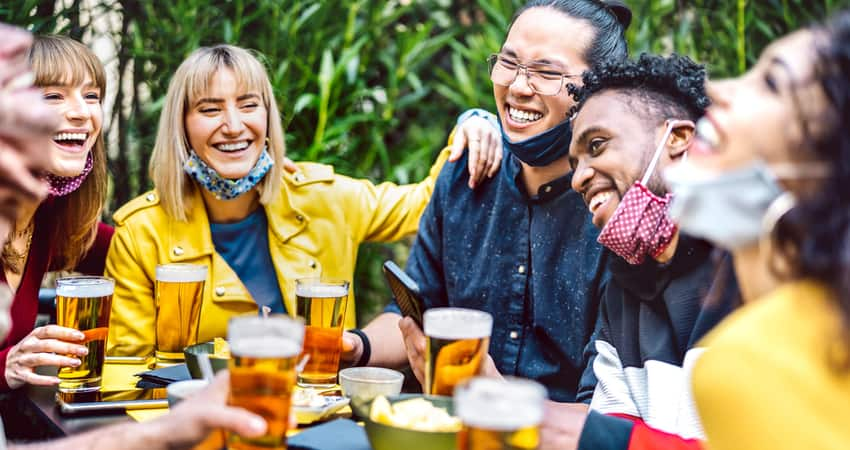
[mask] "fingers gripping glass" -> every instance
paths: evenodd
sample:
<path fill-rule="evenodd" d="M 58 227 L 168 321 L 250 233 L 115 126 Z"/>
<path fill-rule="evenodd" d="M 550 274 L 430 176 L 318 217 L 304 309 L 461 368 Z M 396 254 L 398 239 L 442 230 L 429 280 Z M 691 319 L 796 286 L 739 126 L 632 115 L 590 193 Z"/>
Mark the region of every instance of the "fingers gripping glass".
<path fill-rule="evenodd" d="M 499 54 L 493 54 L 488 59 L 491 81 L 495 84 L 508 87 L 513 83 L 521 72 L 525 75 L 527 85 L 535 92 L 541 95 L 554 96 L 561 92 L 566 79 L 579 78 L 581 74 L 565 74 L 559 71 L 557 67 L 548 64 L 540 63 L 525 65 L 520 63 L 515 59 Z"/>

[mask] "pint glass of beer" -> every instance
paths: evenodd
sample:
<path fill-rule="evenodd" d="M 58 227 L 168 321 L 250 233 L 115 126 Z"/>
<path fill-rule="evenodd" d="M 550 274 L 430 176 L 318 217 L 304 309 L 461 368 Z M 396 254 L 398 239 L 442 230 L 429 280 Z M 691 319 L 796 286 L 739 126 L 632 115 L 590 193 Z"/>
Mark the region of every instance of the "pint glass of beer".
<path fill-rule="evenodd" d="M 184 359 L 183 352 L 185 347 L 197 343 L 198 329 L 204 284 L 207 278 L 207 266 L 191 264 L 165 264 L 156 266 L 155 304 L 156 308 L 156 356 L 158 361 L 173 362 L 179 362 Z"/>
<path fill-rule="evenodd" d="M 60 392 L 85 392 L 96 391 L 100 389 L 108 331 L 108 326 L 114 289 L 114 280 L 102 277 L 79 276 L 58 279 L 56 301 L 57 325 L 80 330 L 85 336 L 84 344 L 88 350 L 88 354 L 80 357 L 81 363 L 78 367 L 62 367 L 59 372 L 60 383 L 58 387 Z"/>
<path fill-rule="evenodd" d="M 504 379 L 477 377 L 457 387 L 454 396 L 455 412 L 463 424 L 463 428 L 458 434 L 457 449 L 462 450 L 533 450 L 539 448 L 540 436 L 539 428 L 544 414 L 544 406 L 547 394 L 545 387 L 534 381 L 509 377 Z"/>
<path fill-rule="evenodd" d="M 302 320 L 276 315 L 267 318 L 252 316 L 241 316 L 232 318 L 229 323 L 228 338 L 231 349 L 231 357 L 229 361 L 230 381 L 229 404 L 243 408 L 262 416 L 267 421 L 268 429 L 264 436 L 256 438 L 246 438 L 234 433 L 228 433 L 227 443 L 229 450 L 286 449 L 286 433 L 288 426 L 292 392 L 296 383 L 296 369 L 304 337 L 304 326 Z"/>
<path fill-rule="evenodd" d="M 306 366 L 298 378 L 299 385 L 307 387 L 329 387 L 336 384 L 342 343 L 342 334 L 350 284 L 346 281 L 323 280 L 318 278 L 309 278 L 296 280 L 297 315 L 304 319 L 306 327 L 303 353 L 309 356 Z"/>
<path fill-rule="evenodd" d="M 489 313 L 470 309 L 458 308 L 434 308 L 426 311 L 423 318 L 425 334 L 427 338 L 426 353 L 426 384 L 423 388 L 426 394 L 451 396 L 456 385 L 478 374 L 483 359 L 488 352 L 489 340 L 492 330 L 493 319 Z"/>

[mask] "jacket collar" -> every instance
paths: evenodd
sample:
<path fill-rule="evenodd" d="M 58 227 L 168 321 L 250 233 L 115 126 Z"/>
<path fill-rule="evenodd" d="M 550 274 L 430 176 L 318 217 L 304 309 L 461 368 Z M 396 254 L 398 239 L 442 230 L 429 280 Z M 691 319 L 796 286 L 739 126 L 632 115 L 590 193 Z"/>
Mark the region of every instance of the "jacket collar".
<path fill-rule="evenodd" d="M 680 233 L 678 243 L 673 258 L 665 263 L 660 263 L 649 257 L 641 265 L 632 265 L 614 254 L 610 267 L 612 276 L 621 287 L 645 302 L 661 299 L 661 295 L 673 279 L 682 276 L 702 264 L 709 259 L 713 248 L 708 242 Z"/>

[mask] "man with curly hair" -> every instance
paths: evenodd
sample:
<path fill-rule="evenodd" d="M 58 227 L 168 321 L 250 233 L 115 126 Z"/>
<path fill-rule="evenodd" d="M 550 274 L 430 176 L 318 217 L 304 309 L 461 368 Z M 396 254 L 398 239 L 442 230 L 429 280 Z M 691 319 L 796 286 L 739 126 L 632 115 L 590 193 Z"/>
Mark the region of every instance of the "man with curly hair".
<path fill-rule="evenodd" d="M 659 174 L 671 163 L 685 157 L 695 135 L 695 123 L 709 103 L 704 89 L 705 69 L 686 57 L 642 55 L 637 61 L 599 67 L 584 75 L 584 86 L 576 95 L 578 103 L 573 121 L 574 132 L 568 157 L 574 170 L 572 188 L 582 195 L 595 225 L 601 229 L 598 241 L 619 256 L 609 265 L 612 275 L 602 299 L 593 366 L 597 384 L 582 387 L 593 392 L 591 410 L 582 428 L 578 449 L 698 448 L 704 436 L 689 389 L 689 370 L 701 350 L 694 344 L 732 309 L 738 296 L 735 283 L 723 283 L 724 288 L 711 293 L 713 301 L 703 302 L 718 269 L 711 244 L 679 232 L 666 211 L 671 198 Z"/>

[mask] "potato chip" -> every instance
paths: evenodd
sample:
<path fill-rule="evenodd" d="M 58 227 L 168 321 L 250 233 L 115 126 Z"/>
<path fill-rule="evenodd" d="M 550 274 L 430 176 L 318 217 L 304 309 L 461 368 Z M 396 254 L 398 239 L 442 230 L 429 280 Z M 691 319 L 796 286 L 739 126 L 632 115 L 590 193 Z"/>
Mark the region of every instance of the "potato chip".
<path fill-rule="evenodd" d="M 220 337 L 216 337 L 214 340 L 214 351 L 212 357 L 224 359 L 230 359 L 230 350 L 228 342 L 224 339 Z"/>
<path fill-rule="evenodd" d="M 379 396 L 373 401 L 370 413 L 370 419 L 375 422 L 397 427 L 420 431 L 435 432 L 455 432 L 460 430 L 461 424 L 459 419 L 448 414 L 446 410 L 435 406 L 429 401 L 423 398 L 417 398 L 401 401 L 391 405 L 385 397 Z"/>

